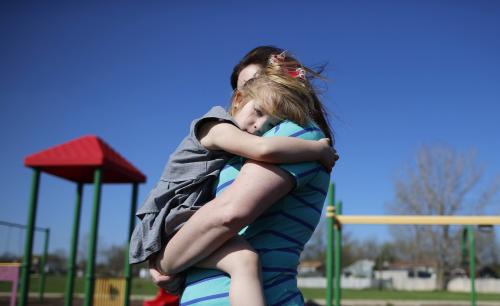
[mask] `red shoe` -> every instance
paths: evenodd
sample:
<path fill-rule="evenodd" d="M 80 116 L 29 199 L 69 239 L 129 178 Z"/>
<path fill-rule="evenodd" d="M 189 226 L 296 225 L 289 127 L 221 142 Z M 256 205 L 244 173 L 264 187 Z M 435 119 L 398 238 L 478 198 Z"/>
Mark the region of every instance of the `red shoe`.
<path fill-rule="evenodd" d="M 179 297 L 168 293 L 162 289 L 160 289 L 158 293 L 153 299 L 144 301 L 143 306 L 179 306 Z"/>

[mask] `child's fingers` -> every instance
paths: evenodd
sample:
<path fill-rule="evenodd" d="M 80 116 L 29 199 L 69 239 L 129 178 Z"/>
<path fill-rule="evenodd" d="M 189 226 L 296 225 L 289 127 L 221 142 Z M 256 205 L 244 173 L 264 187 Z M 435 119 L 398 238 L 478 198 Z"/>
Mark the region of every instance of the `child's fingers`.
<path fill-rule="evenodd" d="M 319 141 L 323 143 L 324 143 L 329 146 L 330 144 L 330 139 L 328 138 L 323 138 L 319 140 L 317 141 Z"/>
<path fill-rule="evenodd" d="M 181 287 L 183 280 L 182 278 L 176 275 L 168 276 L 170 275 L 163 275 L 153 268 L 150 268 L 150 273 L 152 277 L 154 283 L 159 287 L 166 290 L 168 292 L 174 294 L 178 293 L 181 288 Z"/>
<path fill-rule="evenodd" d="M 149 262 L 149 271 L 152 278 L 154 284 L 159 287 L 171 293 L 175 293 L 179 291 L 182 284 L 182 278 L 176 275 L 164 275 L 160 273 L 157 269 L 154 264 L 154 257 Z"/>

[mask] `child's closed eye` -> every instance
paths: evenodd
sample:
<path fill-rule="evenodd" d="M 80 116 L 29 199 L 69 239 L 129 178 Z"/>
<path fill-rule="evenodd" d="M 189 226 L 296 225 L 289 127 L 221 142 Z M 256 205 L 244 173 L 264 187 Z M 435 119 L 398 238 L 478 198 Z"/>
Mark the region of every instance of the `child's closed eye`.
<path fill-rule="evenodd" d="M 254 110 L 257 116 L 260 117 L 264 116 L 264 115 L 263 111 L 259 110 L 261 109 L 255 108 L 254 109 Z"/>

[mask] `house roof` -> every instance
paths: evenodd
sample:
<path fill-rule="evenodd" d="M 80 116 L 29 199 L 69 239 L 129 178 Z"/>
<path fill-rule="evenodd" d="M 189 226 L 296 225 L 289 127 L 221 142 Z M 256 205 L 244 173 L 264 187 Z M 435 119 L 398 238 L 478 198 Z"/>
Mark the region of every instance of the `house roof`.
<path fill-rule="evenodd" d="M 102 183 L 141 183 L 146 181 L 146 176 L 143 174 L 109 145 L 97 136 L 92 135 L 88 135 L 67 142 L 27 156 L 24 160 L 24 165 L 30 167 L 37 168 L 44 172 L 72 181 L 80 183 L 91 183 L 94 179 L 94 170 L 99 167 L 103 169 L 102 178 Z"/>
<path fill-rule="evenodd" d="M 390 263 L 389 268 L 390 269 L 403 269 L 401 270 L 407 269 L 411 269 L 423 267 L 428 268 L 435 268 L 437 265 L 435 261 L 398 261 L 396 262 Z"/>
<path fill-rule="evenodd" d="M 324 263 L 322 261 L 312 260 L 303 260 L 299 263 L 299 267 L 317 268 L 321 267 Z"/>
<path fill-rule="evenodd" d="M 363 260 L 359 260 L 355 262 L 349 266 L 341 270 L 345 273 L 350 273 L 355 276 L 360 277 L 371 277 L 375 264 L 376 263 L 372 260 L 364 259 Z"/>

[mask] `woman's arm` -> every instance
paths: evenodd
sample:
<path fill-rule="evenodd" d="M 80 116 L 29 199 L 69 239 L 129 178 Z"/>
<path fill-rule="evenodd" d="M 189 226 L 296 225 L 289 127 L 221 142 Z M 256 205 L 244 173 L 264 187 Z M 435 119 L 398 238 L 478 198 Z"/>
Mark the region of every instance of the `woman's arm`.
<path fill-rule="evenodd" d="M 249 161 L 242 168 L 240 173 L 234 182 L 218 197 L 201 207 L 175 235 L 168 243 L 163 252 L 159 254 L 158 262 L 162 272 L 168 275 L 177 273 L 195 264 L 213 252 L 229 239 L 237 234 L 240 229 L 249 224 L 274 203 L 293 189 L 294 185 L 294 179 L 288 173 L 276 166 L 257 162 Z"/>
<path fill-rule="evenodd" d="M 291 137 L 262 137 L 256 136 L 241 130 L 232 124 L 216 122 L 208 122 L 199 127 L 199 134 L 200 142 L 205 148 L 213 150 L 221 150 L 250 159 L 270 163 L 292 163 L 308 161 L 319 161 L 330 172 L 338 157 L 335 151 L 330 145 L 328 139 L 314 140 L 307 140 Z"/>

